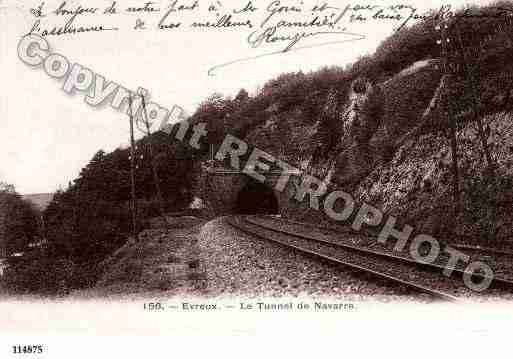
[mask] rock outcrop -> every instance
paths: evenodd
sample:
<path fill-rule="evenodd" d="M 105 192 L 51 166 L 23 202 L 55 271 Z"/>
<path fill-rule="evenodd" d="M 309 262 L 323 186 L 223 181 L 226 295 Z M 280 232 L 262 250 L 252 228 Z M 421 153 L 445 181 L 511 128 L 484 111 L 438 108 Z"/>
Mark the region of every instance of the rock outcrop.
<path fill-rule="evenodd" d="M 498 170 L 492 175 L 488 172 L 481 139 L 477 132 L 471 92 L 464 74 L 444 75 L 440 61 L 436 59 L 426 59 L 409 65 L 404 69 L 380 82 L 359 78 L 353 81 L 348 92 L 343 81 L 323 93 L 324 99 L 307 100 L 322 109 L 314 116 L 308 117 L 308 107 L 297 102 L 291 102 L 289 92 L 272 98 L 261 122 L 250 129 L 242 138 L 248 143 L 299 169 L 353 193 L 360 201 L 366 201 L 400 217 L 420 230 L 436 235 L 458 234 L 464 236 L 509 239 L 513 232 L 511 219 L 513 176 L 513 140 L 511 115 L 505 106 L 513 97 L 509 89 L 503 91 L 489 73 L 478 80 L 483 92 L 482 100 L 487 109 L 476 114 L 484 124 L 485 137 Z M 228 177 L 219 177 L 207 188 L 203 187 L 203 196 L 229 212 L 237 195 L 237 190 L 243 187 L 246 180 L 243 175 Z M 457 140 L 459 159 L 462 206 L 459 217 L 452 216 L 452 155 L 449 140 L 450 121 L 455 121 L 458 135 Z M 294 216 L 309 210 L 305 206 L 294 203 L 287 205 L 286 198 L 279 197 L 280 211 Z M 504 78 L 513 69 L 501 69 L 497 76 Z M 278 102 L 288 100 L 286 107 Z"/>

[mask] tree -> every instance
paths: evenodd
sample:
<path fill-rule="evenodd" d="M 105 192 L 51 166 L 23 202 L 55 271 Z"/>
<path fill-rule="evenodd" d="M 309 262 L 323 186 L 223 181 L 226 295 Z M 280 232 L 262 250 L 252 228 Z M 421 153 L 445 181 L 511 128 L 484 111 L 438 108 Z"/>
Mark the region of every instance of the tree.
<path fill-rule="evenodd" d="M 247 91 L 245 89 L 241 89 L 238 93 L 235 98 L 235 101 L 240 104 L 241 104 L 245 102 L 249 99 L 249 95 Z"/>
<path fill-rule="evenodd" d="M 38 223 L 39 213 L 31 203 L 22 199 L 20 195 L 16 192 L 13 185 L 2 183 L 0 186 L 0 240 L 2 244 L 4 255 L 8 256 L 14 253 L 26 251 L 29 245 L 37 240 L 38 232 Z"/>
<path fill-rule="evenodd" d="M 14 185 L 6 183 L 7 182 L 0 181 L 0 192 L 7 193 L 16 193 Z"/>

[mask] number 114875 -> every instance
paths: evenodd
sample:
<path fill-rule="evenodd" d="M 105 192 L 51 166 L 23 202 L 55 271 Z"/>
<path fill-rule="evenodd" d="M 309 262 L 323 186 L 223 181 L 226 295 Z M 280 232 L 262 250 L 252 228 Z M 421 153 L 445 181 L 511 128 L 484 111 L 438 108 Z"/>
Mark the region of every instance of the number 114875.
<path fill-rule="evenodd" d="M 12 348 L 13 354 L 42 354 L 43 352 L 43 346 L 41 345 L 13 345 Z"/>

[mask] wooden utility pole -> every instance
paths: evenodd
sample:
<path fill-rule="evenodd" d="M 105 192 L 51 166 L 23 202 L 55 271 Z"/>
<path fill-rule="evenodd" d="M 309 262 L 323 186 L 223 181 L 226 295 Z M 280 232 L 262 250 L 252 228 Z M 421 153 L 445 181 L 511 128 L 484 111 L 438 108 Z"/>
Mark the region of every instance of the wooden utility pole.
<path fill-rule="evenodd" d="M 474 75 L 474 68 L 471 67 L 468 60 L 461 33 L 456 23 L 459 43 L 463 58 L 463 61 L 470 85 L 472 94 L 472 120 L 476 123 L 479 137 L 486 160 L 487 176 L 492 180 L 489 182 L 493 183 L 494 187 L 491 194 L 491 217 L 490 221 L 493 226 L 493 231 L 492 238 L 495 239 L 497 232 L 497 206 L 499 193 L 497 188 L 498 182 L 496 174 L 496 168 L 497 166 L 493 158 L 484 129 L 482 118 L 481 119 L 482 113 L 480 102 L 479 88 Z"/>
<path fill-rule="evenodd" d="M 452 155 L 453 183 L 454 210 L 456 219 L 460 213 L 461 207 L 461 203 L 459 183 L 460 183 L 459 174 L 458 157 L 457 134 L 457 125 L 454 118 L 454 113 L 449 91 L 445 91 L 445 101 L 443 101 L 443 110 L 449 123 L 450 131 L 450 143 Z M 443 75 L 446 79 L 450 79 L 451 71 L 448 61 L 448 55 L 447 46 L 451 41 L 447 34 L 448 25 L 442 21 L 438 24 L 437 29 L 440 29 L 441 36 L 439 40 L 441 47 L 442 71 Z M 450 84 L 446 87 L 449 88 Z"/>
<path fill-rule="evenodd" d="M 164 206 L 164 202 L 162 193 L 160 185 L 160 178 L 159 178 L 156 166 L 154 162 L 154 155 L 152 146 L 151 141 L 151 131 L 146 106 L 145 99 L 144 95 L 141 95 L 143 112 L 144 116 L 144 122 L 146 129 L 146 133 L 148 137 L 148 141 L 149 151 L 150 158 L 149 158 L 156 190 L 157 198 L 159 202 L 159 206 L 160 214 L 165 224 L 167 225 L 167 219 L 165 215 Z"/>
<path fill-rule="evenodd" d="M 470 85 L 473 99 L 472 104 L 472 116 L 477 125 L 478 133 L 485 157 L 487 162 L 487 166 L 491 176 L 495 176 L 495 164 L 491 154 L 485 134 L 484 129 L 483 123 L 481 117 L 479 102 L 480 102 L 479 94 L 479 90 L 477 87 L 473 73 L 473 69 L 469 65 L 461 34 L 459 29 L 456 24 L 458 34 L 458 38 L 460 47 L 462 53 L 465 69 L 469 78 Z"/>
<path fill-rule="evenodd" d="M 135 149 L 134 126 L 134 122 L 132 110 L 132 95 L 130 94 L 128 98 L 129 102 L 129 111 L 130 133 L 130 165 L 131 187 L 131 204 L 132 230 L 132 234 L 135 241 L 137 237 L 137 209 L 136 205 L 135 174 Z"/>

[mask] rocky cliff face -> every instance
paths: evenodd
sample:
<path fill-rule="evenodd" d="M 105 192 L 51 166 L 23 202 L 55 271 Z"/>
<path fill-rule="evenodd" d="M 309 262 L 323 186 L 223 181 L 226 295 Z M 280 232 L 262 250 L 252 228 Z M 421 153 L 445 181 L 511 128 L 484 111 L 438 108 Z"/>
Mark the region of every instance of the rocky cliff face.
<path fill-rule="evenodd" d="M 447 235 L 456 234 L 473 237 L 477 241 L 489 238 L 508 240 L 513 232 L 512 214 L 513 202 L 512 186 L 513 180 L 513 124 L 511 113 L 498 111 L 483 118 L 486 138 L 498 169 L 493 175 L 488 172 L 475 122 L 468 120 L 459 124 L 458 135 L 458 147 L 460 174 L 460 188 L 462 192 L 462 214 L 458 219 L 451 215 L 453 179 L 451 170 L 452 162 L 447 126 L 447 118 L 443 111 L 442 100 L 459 101 L 455 90 L 459 85 L 448 78 L 442 79 L 438 60 L 424 60 L 411 65 L 383 83 L 373 84 L 367 82 L 353 83 L 352 91 L 344 98 L 336 100 L 336 96 L 327 97 L 325 113 L 330 111 L 336 114 L 329 127 L 323 130 L 325 118 L 315 118 L 305 121 L 299 109 L 291 109 L 285 113 L 276 113 L 271 105 L 268 110 L 271 114 L 270 119 L 249 133 L 246 141 L 296 166 L 322 177 L 328 176 L 331 182 L 350 189 L 357 198 L 375 205 L 421 230 L 434 235 Z M 326 133 L 336 133 L 335 145 L 327 146 Z"/>
<path fill-rule="evenodd" d="M 513 206 L 513 191 L 511 185 L 513 178 L 513 128 L 512 113 L 498 113 L 484 118 L 487 140 L 497 165 L 497 171 L 493 175 L 488 172 L 482 148 L 474 123 L 467 123 L 458 135 L 460 180 L 463 202 L 463 216 L 458 220 L 450 215 L 452 198 L 452 154 L 448 138 L 438 133 L 430 133 L 411 138 L 399 148 L 390 162 L 378 166 L 358 185 L 357 194 L 359 199 L 373 203 L 385 211 L 396 215 L 411 223 L 424 232 L 439 235 L 454 233 L 472 237 L 476 240 L 496 237 L 499 241 L 510 241 L 513 230 L 512 210 Z"/>
<path fill-rule="evenodd" d="M 337 87 L 333 88 L 326 98 L 322 115 L 317 118 L 306 118 L 299 108 L 292 108 L 285 112 L 279 112 L 273 104 L 268 108 L 269 118 L 263 125 L 257 127 L 247 135 L 246 140 L 254 145 L 280 157 L 299 167 L 310 167 L 313 172 L 326 174 L 333 162 L 339 161 L 337 168 L 358 166 L 363 161 L 357 160 L 367 155 L 361 151 L 369 151 L 367 163 L 371 163 L 384 157 L 384 150 L 417 124 L 433 97 L 441 77 L 436 61 L 426 60 L 413 65 L 383 83 L 373 84 L 361 79 L 355 80 L 348 95 L 341 98 L 337 95 Z M 345 151 L 350 160 L 344 161 L 340 154 Z M 343 171 L 338 175 L 345 176 Z"/>

